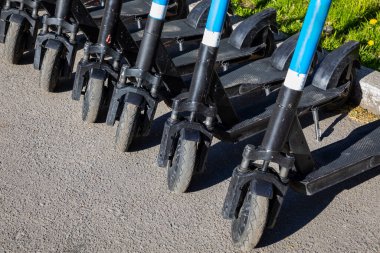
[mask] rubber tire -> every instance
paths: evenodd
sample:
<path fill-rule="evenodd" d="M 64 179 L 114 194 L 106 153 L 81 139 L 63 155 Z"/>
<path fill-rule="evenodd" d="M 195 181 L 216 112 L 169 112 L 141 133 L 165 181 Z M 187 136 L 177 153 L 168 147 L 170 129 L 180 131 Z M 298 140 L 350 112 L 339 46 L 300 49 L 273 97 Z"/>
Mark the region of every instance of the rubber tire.
<path fill-rule="evenodd" d="M 6 36 L 5 43 L 4 42 L 3 56 L 5 61 L 12 64 L 18 64 L 20 61 L 23 55 L 25 47 L 25 43 L 23 40 L 24 37 L 23 26 L 17 23 L 11 22 L 10 22 Z"/>
<path fill-rule="evenodd" d="M 56 50 L 51 48 L 47 48 L 45 52 L 41 67 L 40 76 L 40 88 L 45 92 L 54 92 L 59 83 L 61 72 L 62 63 L 61 58 L 61 54 L 60 50 Z"/>
<path fill-rule="evenodd" d="M 174 155 L 172 163 L 168 168 L 167 182 L 169 190 L 175 193 L 184 193 L 188 188 L 195 170 L 197 158 L 197 142 L 193 141 L 185 140 L 181 134 L 178 141 L 176 149 Z"/>
<path fill-rule="evenodd" d="M 269 199 L 265 197 L 257 195 L 248 191 L 246 195 L 237 219 L 236 217 L 232 222 L 231 230 L 231 234 L 234 245 L 243 251 L 249 251 L 256 247 L 264 231 L 266 224 L 268 214 L 269 206 Z"/>
<path fill-rule="evenodd" d="M 129 150 L 130 146 L 135 138 L 136 138 L 136 134 L 138 129 L 138 125 L 140 117 L 140 110 L 139 106 L 129 103 L 125 103 L 119 122 L 116 133 L 115 146 L 116 150 L 121 152 L 125 152 Z"/>
<path fill-rule="evenodd" d="M 105 80 L 92 78 L 90 77 L 88 81 L 87 87 L 84 98 L 83 102 L 82 111 L 82 120 L 88 123 L 95 123 L 100 113 L 101 107 L 103 102 L 104 92 L 104 81 Z"/>

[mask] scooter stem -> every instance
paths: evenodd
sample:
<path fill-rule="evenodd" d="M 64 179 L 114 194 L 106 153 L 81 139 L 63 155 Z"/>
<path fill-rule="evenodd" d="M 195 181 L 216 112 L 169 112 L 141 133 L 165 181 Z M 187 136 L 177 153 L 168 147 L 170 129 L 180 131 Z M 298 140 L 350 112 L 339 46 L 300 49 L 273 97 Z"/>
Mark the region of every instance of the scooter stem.
<path fill-rule="evenodd" d="M 115 27 L 121 12 L 122 4 L 122 0 L 108 0 L 105 6 L 104 15 L 102 19 L 100 30 L 98 38 L 98 44 L 105 47 L 106 46 L 112 43 L 114 38 L 114 32 L 115 34 L 114 27 Z"/>
<path fill-rule="evenodd" d="M 193 102 L 199 102 L 203 101 L 205 95 L 211 81 L 212 76 L 217 55 L 220 41 L 225 19 L 229 4 L 229 0 L 212 0 L 204 33 L 201 45 L 199 50 L 198 57 L 195 67 L 189 93 L 189 99 Z"/>
<path fill-rule="evenodd" d="M 306 81 L 308 72 L 311 66 L 314 54 L 315 54 L 323 28 L 332 0 L 311 0 L 297 44 L 286 78 L 278 96 L 275 108 L 273 112 L 263 140 L 262 146 L 265 150 L 281 152 L 285 144 L 295 118 L 296 112 Z"/>
<path fill-rule="evenodd" d="M 162 31 L 167 10 L 169 0 L 153 0 L 152 4 L 145 29 L 139 52 L 138 53 L 136 63 L 136 67 L 144 71 L 150 71 L 152 67 L 153 61 L 155 58 L 155 54 Z"/>
<path fill-rule="evenodd" d="M 55 13 L 55 17 L 59 19 L 63 19 L 68 16 L 70 9 L 72 0 L 57 0 L 56 5 Z"/>

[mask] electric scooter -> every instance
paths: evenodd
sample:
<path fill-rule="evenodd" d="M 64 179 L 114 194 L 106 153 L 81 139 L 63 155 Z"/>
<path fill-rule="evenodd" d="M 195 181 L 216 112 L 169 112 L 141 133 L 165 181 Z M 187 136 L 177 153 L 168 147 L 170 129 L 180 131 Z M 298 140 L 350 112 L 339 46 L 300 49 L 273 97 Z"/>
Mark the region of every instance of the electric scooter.
<path fill-rule="evenodd" d="M 207 59 L 200 58 L 195 69 L 189 92 L 183 93 L 174 99 L 171 116 L 165 124 L 158 159 L 158 166 L 168 168 L 168 186 L 170 190 L 178 193 L 186 191 L 195 173 L 202 173 L 205 169 L 205 165 L 209 148 L 214 136 L 223 141 L 236 142 L 243 140 L 265 130 L 275 107 L 275 103 L 278 92 L 268 91 L 277 85 L 286 70 L 292 50 L 283 50 L 282 54 L 274 55 L 268 60 L 273 62 L 257 66 L 255 62 L 233 70 L 219 78 L 212 66 L 216 62 L 207 60 L 216 58 L 217 45 L 213 47 L 202 45 L 205 49 L 216 54 Z M 324 57 L 319 64 L 315 66 L 313 75 L 306 75 L 304 79 L 308 79 L 308 85 L 296 111 L 300 116 L 312 111 L 314 117 L 318 139 L 320 135 L 318 110 L 323 108 L 342 105 L 348 98 L 353 88 L 360 44 L 356 42 L 350 42 Z M 285 49 L 291 49 L 290 43 L 285 45 Z M 313 51 L 311 58 L 315 59 L 316 55 Z M 273 65 L 278 67 L 274 70 Z"/>
<path fill-rule="evenodd" d="M 56 88 L 58 81 L 64 78 L 70 78 L 77 50 L 83 47 L 83 40 L 78 36 L 79 30 L 86 36 L 88 40 L 95 41 L 99 31 L 98 27 L 83 3 L 79 0 L 57 0 L 56 2 L 54 15 L 44 15 L 42 19 L 42 29 L 36 38 L 34 60 L 34 68 L 40 71 L 40 86 L 43 91 L 52 91 Z"/>
<path fill-rule="evenodd" d="M 148 135 L 158 103 L 163 101 L 170 105 L 171 99 L 184 90 L 184 87 L 189 87 L 180 78 L 175 81 L 171 78 L 178 77 L 178 71 L 176 74 L 168 72 L 174 70 L 179 66 L 183 69 L 193 69 L 196 62 L 198 49 L 188 52 L 173 59 L 172 63 L 163 65 L 164 69 L 152 72 L 151 70 L 153 61 L 155 58 L 162 61 L 162 57 L 158 55 L 154 58 L 156 47 L 151 46 L 159 44 L 159 31 L 162 26 L 162 20 L 150 18 L 145 31 L 146 33 L 141 44 L 137 62 L 135 67 L 131 68 L 126 66 L 122 69 L 118 83 L 114 90 L 107 117 L 107 124 L 112 125 L 114 124 L 118 110 L 122 109 L 116 134 L 116 148 L 121 151 L 128 150 L 133 140 L 138 137 Z M 273 9 L 269 9 L 250 17 L 241 23 L 232 33 L 230 37 L 221 41 L 222 45 L 219 56 L 214 60 L 219 64 L 213 64 L 222 72 L 226 64 L 227 65 L 238 62 L 266 57 L 272 53 L 273 49 L 273 35 L 272 29 L 275 29 L 275 24 L 276 14 Z M 211 14 L 216 12 L 211 9 L 218 7 L 211 3 L 209 18 Z M 220 40 L 223 25 L 218 35 Z M 201 55 L 202 50 L 202 43 L 199 51 Z"/>
<path fill-rule="evenodd" d="M 179 54 L 183 54 L 185 51 L 198 46 L 203 34 L 204 29 L 210 4 L 210 0 L 204 0 L 197 4 L 190 12 L 186 19 L 182 19 L 166 22 L 159 34 L 162 42 L 166 47 L 176 44 L 179 48 L 171 48 L 170 56 L 172 57 Z M 78 100 L 84 88 L 86 89 L 89 78 L 89 74 L 92 69 L 97 69 L 105 75 L 113 79 L 115 71 L 112 66 L 112 60 L 103 60 L 106 58 L 113 59 L 115 55 L 114 50 L 119 49 L 117 44 L 120 44 L 117 38 L 107 44 L 107 48 L 113 48 L 108 55 L 108 50 L 104 50 L 104 46 L 98 47 L 107 43 L 104 42 L 92 43 L 89 40 L 85 47 L 84 58 L 78 63 L 72 96 L 73 100 Z M 122 40 L 127 41 L 122 50 L 122 58 L 131 66 L 135 65 L 136 57 L 136 45 L 135 40 L 138 44 L 142 40 L 144 32 L 143 30 L 135 32 L 135 26 L 128 24 L 131 22 L 126 20 L 127 17 L 122 17 L 117 29 L 116 35 Z M 227 36 L 231 33 L 232 27 L 232 21 L 229 19 L 226 23 L 222 35 Z M 112 31 L 112 25 L 108 24 L 110 22 L 106 22 L 101 26 Z M 145 26 L 144 21 L 138 20 L 137 24 L 137 28 Z M 110 1 L 106 4 L 115 5 L 115 1 Z M 120 15 L 120 11 L 118 8 L 114 15 Z M 103 50 L 104 54 L 98 54 L 99 50 Z M 133 16 L 128 18 L 134 20 Z M 105 81 L 105 76 L 102 80 Z M 101 82 L 101 80 L 96 82 Z M 93 122 L 93 120 L 88 121 Z"/>
<path fill-rule="evenodd" d="M 350 178 L 380 165 L 380 121 L 368 124 L 355 130 L 346 138 L 311 153 L 301 126 L 297 112 L 303 99 L 304 93 L 308 86 L 305 87 L 308 72 L 331 4 L 331 0 L 311 0 L 292 61 L 284 83 L 279 92 L 276 103 L 272 111 L 269 123 L 262 142 L 258 148 L 252 145 L 246 146 L 241 164 L 234 170 L 223 207 L 223 217 L 232 220 L 231 233 L 233 243 L 242 250 L 247 251 L 255 247 L 259 241 L 265 228 L 272 228 L 275 224 L 285 195 L 289 187 L 307 195 L 312 195 Z M 340 65 L 342 73 L 348 74 L 352 70 Z M 333 83 L 333 77 L 325 83 Z M 331 72 L 327 66 L 324 71 Z"/>
<path fill-rule="evenodd" d="M 145 1 L 137 0 L 127 2 L 120 0 L 115 5 L 115 1 L 107 1 L 112 8 L 105 9 L 100 8 L 105 15 L 99 30 L 97 20 L 95 14 L 99 12 L 99 7 L 85 8 L 84 3 L 78 0 L 70 0 L 66 1 L 58 0 L 56 4 L 55 16 L 44 15 L 42 20 L 43 28 L 36 40 L 36 44 L 34 62 L 35 69 L 41 70 L 40 81 L 40 85 L 44 91 L 52 92 L 57 86 L 58 82 L 64 78 L 71 78 L 71 75 L 77 50 L 83 48 L 84 43 L 83 36 L 78 36 L 79 29 L 84 35 L 86 41 L 94 43 L 98 40 L 100 47 L 111 44 L 110 38 L 112 34 L 112 43 L 118 32 L 122 36 L 127 25 L 134 32 L 140 29 L 139 23 L 147 14 L 143 9 L 139 8 L 141 4 L 145 6 Z M 120 53 L 115 52 L 118 50 L 126 50 L 133 45 L 119 36 L 120 40 L 118 40 L 119 47 L 115 47 L 110 50 L 100 49 L 111 53 L 111 50 L 116 58 L 120 58 Z M 134 7 L 128 12 L 122 14 L 127 16 L 121 16 L 121 8 Z M 173 14 L 173 17 L 182 17 Z M 184 8 L 183 3 L 179 4 Z M 180 10 L 176 6 L 175 10 Z M 109 40 L 106 44 L 105 40 Z"/>
<path fill-rule="evenodd" d="M 99 110 L 102 98 L 100 96 L 102 93 L 100 83 L 107 89 L 106 80 L 113 82 L 118 78 L 119 64 L 125 63 L 132 67 L 135 64 L 138 50 L 138 43 L 142 38 L 141 33 L 133 33 L 134 27 L 128 24 L 132 22 L 126 22 L 127 17 L 123 17 L 121 22 L 120 11 L 121 0 L 111 0 L 107 2 L 105 11 L 106 15 L 103 21 L 101 35 L 96 43 L 86 42 L 84 49 L 84 56 L 78 64 L 74 83 L 72 97 L 75 101 L 79 99 L 83 89 L 88 90 L 87 96 L 93 93 L 93 86 L 96 86 L 99 91 L 95 92 L 99 95 L 98 99 L 91 99 L 95 102 L 88 102 L 85 95 L 84 112 L 84 120 L 93 123 Z M 165 23 L 163 31 L 159 34 L 163 35 L 161 41 L 167 46 L 175 43 L 178 44 L 178 52 L 183 52 L 185 47 L 184 44 L 188 41 L 193 42 L 192 46 L 196 46 L 198 38 L 201 38 L 206 16 L 210 5 L 209 1 L 207 0 L 196 5 L 192 10 L 186 19 L 181 19 Z M 227 35 L 231 29 L 229 24 L 224 31 Z M 89 113 L 91 117 L 87 113 L 90 107 L 92 112 Z M 128 18 L 133 21 L 133 17 Z"/>

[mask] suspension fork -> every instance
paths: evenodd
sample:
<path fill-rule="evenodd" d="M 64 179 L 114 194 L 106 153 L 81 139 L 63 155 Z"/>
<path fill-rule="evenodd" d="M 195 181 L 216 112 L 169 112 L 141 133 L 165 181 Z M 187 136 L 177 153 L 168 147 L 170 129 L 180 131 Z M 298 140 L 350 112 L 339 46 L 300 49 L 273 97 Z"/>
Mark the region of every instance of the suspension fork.
<path fill-rule="evenodd" d="M 306 81 L 307 75 L 312 63 L 313 57 L 316 51 L 320 37 L 332 0 L 311 0 L 299 38 L 296 47 L 284 84 L 281 88 L 280 92 L 262 143 L 262 149 L 272 152 L 281 152 L 286 143 L 294 121 L 296 118 L 296 113 L 299 102 L 301 98 Z M 243 158 L 241 169 L 244 170 L 248 169 L 248 160 Z M 264 161 L 262 170 L 266 171 L 270 161 Z"/>
<path fill-rule="evenodd" d="M 196 103 L 204 102 L 211 81 L 219 47 L 222 32 L 229 4 L 229 0 L 212 0 L 204 34 L 199 50 L 197 63 L 196 63 L 192 80 L 189 92 L 189 101 Z M 190 121 L 193 121 L 195 116 L 195 112 L 192 112 L 190 116 Z"/>

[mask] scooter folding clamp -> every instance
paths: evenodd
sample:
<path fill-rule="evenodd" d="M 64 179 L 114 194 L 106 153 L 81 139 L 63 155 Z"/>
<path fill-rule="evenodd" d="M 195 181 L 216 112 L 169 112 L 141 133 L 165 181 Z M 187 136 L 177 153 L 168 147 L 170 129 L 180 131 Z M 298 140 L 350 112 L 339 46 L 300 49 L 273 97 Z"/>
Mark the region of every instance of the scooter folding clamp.
<path fill-rule="evenodd" d="M 243 160 L 251 162 L 260 161 L 270 161 L 275 163 L 281 166 L 282 167 L 289 169 L 293 168 L 295 162 L 295 158 L 291 156 L 285 156 L 280 153 L 276 151 L 276 152 L 268 150 L 265 150 L 259 147 L 255 147 L 255 146 L 248 144 L 245 148 L 243 152 Z"/>

